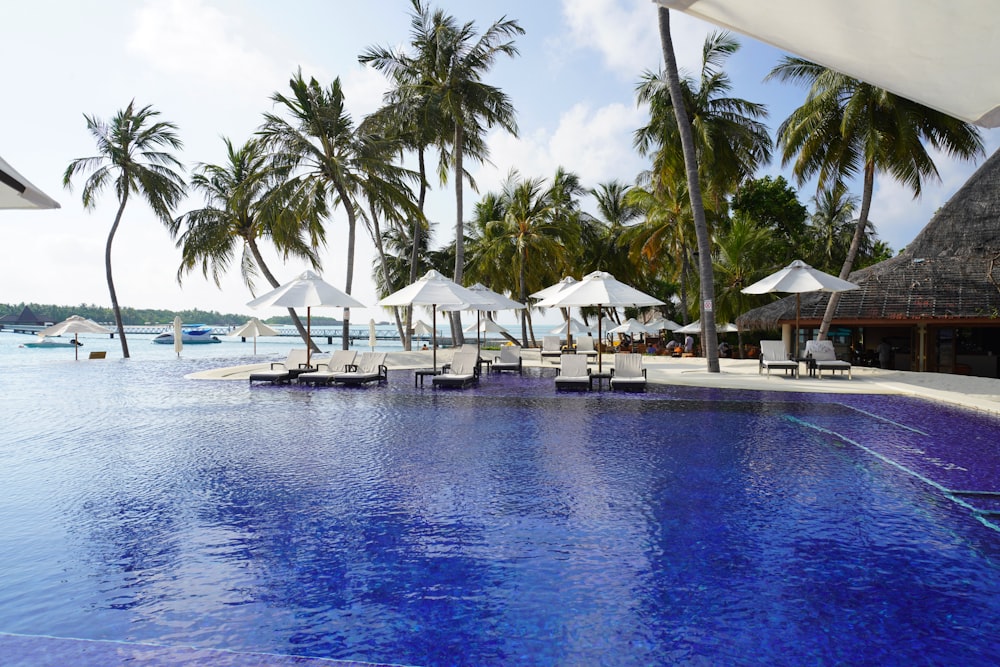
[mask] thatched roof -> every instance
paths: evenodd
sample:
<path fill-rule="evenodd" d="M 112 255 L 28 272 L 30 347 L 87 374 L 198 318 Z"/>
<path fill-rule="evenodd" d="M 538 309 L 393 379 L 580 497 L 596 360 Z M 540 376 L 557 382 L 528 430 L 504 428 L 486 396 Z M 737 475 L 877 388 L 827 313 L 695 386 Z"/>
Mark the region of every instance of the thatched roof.
<path fill-rule="evenodd" d="M 1000 323 L 1000 167 L 1000 150 L 987 160 L 936 214 L 905 250 L 891 259 L 852 273 L 848 279 L 862 289 L 842 293 L 834 319 L 836 324 L 864 325 L 936 320 L 962 320 L 968 323 Z M 791 296 L 743 314 L 735 320 L 741 329 L 776 329 L 780 323 L 795 321 L 795 297 Z M 829 294 L 812 293 L 802 295 L 800 318 L 803 324 L 815 325 L 822 320 Z"/>
<path fill-rule="evenodd" d="M 25 306 L 19 315 L 15 315 L 11 314 L 0 317 L 0 322 L 8 324 L 41 325 L 45 325 L 45 322 L 39 319 L 28 306 Z"/>

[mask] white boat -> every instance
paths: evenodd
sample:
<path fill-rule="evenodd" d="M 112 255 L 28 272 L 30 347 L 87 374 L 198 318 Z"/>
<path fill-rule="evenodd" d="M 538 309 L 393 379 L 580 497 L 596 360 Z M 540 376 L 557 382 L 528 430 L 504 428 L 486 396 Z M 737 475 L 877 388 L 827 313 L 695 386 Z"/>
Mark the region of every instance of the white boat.
<path fill-rule="evenodd" d="M 186 345 L 191 344 L 199 344 L 222 343 L 218 337 L 212 335 L 212 327 L 200 324 L 194 325 L 184 325 L 182 328 L 182 335 L 181 342 Z M 163 344 L 174 344 L 174 331 L 170 330 L 156 336 L 153 340 L 154 343 Z"/>
<path fill-rule="evenodd" d="M 76 346 L 82 346 L 83 342 L 76 342 L 72 339 L 66 340 L 56 340 L 46 337 L 39 337 L 35 342 L 25 343 L 20 347 L 31 348 L 70 348 Z"/>

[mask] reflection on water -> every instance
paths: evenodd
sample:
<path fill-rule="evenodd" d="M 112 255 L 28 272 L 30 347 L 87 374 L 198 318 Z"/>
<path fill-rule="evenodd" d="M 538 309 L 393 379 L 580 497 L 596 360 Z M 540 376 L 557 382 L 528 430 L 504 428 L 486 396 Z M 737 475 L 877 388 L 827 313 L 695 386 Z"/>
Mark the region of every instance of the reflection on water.
<path fill-rule="evenodd" d="M 391 372 L 388 386 L 357 388 L 251 387 L 244 382 L 188 382 L 182 375 L 219 364 L 212 359 L 10 366 L 0 376 L 4 441 L 0 451 L 0 564 L 0 632 L 106 639 L 411 664 L 771 664 L 992 663 L 997 657 L 991 632 L 1000 618 L 997 535 L 922 480 L 880 460 L 850 442 L 860 442 L 951 488 L 996 484 L 997 420 L 888 397 L 795 397 L 668 388 L 643 395 L 555 394 L 549 375 L 489 377 L 470 391 L 414 390 L 411 373 Z M 863 416 L 851 402 L 917 428 L 911 431 Z"/>

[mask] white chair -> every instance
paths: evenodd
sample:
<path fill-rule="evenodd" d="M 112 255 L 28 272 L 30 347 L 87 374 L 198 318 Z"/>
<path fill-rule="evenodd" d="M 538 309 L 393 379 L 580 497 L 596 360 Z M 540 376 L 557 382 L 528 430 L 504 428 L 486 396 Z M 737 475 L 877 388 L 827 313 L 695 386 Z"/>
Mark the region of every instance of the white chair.
<path fill-rule="evenodd" d="M 616 353 L 614 357 L 614 366 L 611 372 L 610 386 L 612 390 L 621 389 L 635 391 L 644 391 L 647 382 L 646 371 L 642 364 L 642 355 L 635 353 Z"/>
<path fill-rule="evenodd" d="M 592 389 L 592 379 L 590 375 L 590 370 L 587 365 L 587 356 L 575 354 L 563 354 L 560 358 L 560 364 L 555 381 L 556 389 Z"/>
<path fill-rule="evenodd" d="M 581 335 L 576 338 L 576 353 L 584 355 L 588 358 L 596 358 L 598 355 L 598 351 L 596 350 L 593 337 L 589 335 Z"/>
<path fill-rule="evenodd" d="M 337 373 L 349 371 L 348 367 L 353 365 L 358 352 L 351 350 L 336 350 L 331 356 L 329 360 L 315 364 L 318 369 L 325 366 L 326 370 L 320 370 L 312 371 L 300 374 L 296 380 L 300 383 L 307 383 L 328 385 L 333 381 L 334 377 Z"/>
<path fill-rule="evenodd" d="M 541 356 L 543 360 L 546 358 L 559 358 L 563 353 L 561 347 L 561 338 L 557 335 L 544 335 L 542 343 Z"/>
<path fill-rule="evenodd" d="M 252 372 L 249 376 L 249 382 L 260 381 L 269 382 L 273 384 L 279 384 L 288 383 L 299 375 L 312 369 L 307 365 L 308 353 L 307 349 L 291 349 L 284 362 L 272 362 L 269 369 Z"/>
<path fill-rule="evenodd" d="M 797 378 L 799 373 L 799 363 L 793 359 L 789 359 L 783 341 L 777 340 L 761 340 L 760 345 L 761 352 L 760 355 L 759 375 L 766 369 L 769 378 L 772 367 L 775 369 L 784 370 L 787 374 L 790 370 L 792 375 Z"/>
<path fill-rule="evenodd" d="M 491 367 L 493 371 L 497 372 L 508 371 L 516 371 L 521 375 L 523 371 L 522 367 L 521 348 L 518 346 L 511 345 L 501 347 L 500 351 L 500 355 L 496 357 Z"/>
<path fill-rule="evenodd" d="M 385 365 L 386 353 L 365 352 L 360 355 L 357 364 L 350 365 L 353 370 L 342 372 L 335 372 L 332 381 L 336 383 L 347 384 L 363 384 L 374 381 L 380 383 L 387 381 L 387 369 Z"/>
<path fill-rule="evenodd" d="M 478 350 L 472 350 L 461 350 L 455 353 L 451 362 L 449 370 L 432 378 L 433 387 L 442 387 L 463 388 L 478 382 Z"/>
<path fill-rule="evenodd" d="M 850 362 L 837 359 L 832 340 L 808 340 L 805 349 L 807 358 L 812 358 L 810 363 L 816 370 L 819 378 L 823 377 L 822 370 L 829 370 L 832 377 L 836 371 L 840 371 L 842 375 L 846 372 L 849 380 L 853 378 L 851 370 L 852 366 Z"/>

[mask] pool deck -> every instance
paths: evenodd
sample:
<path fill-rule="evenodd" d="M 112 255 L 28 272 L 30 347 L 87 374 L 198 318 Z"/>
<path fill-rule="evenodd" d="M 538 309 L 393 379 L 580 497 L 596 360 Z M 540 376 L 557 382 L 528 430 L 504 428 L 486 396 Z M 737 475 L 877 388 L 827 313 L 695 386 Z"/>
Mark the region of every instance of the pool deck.
<path fill-rule="evenodd" d="M 853 367 L 853 380 L 841 375 L 810 378 L 804 374 L 798 379 L 775 372 L 770 377 L 758 374 L 758 360 L 720 359 L 720 373 L 707 373 L 705 359 L 644 356 L 643 361 L 649 383 L 749 390 L 833 393 L 910 395 L 953 404 L 994 414 L 1000 414 L 1000 379 L 933 373 L 894 371 L 863 367 Z M 389 370 L 410 370 L 430 368 L 432 360 L 431 351 L 389 352 L 386 363 Z M 214 380 L 247 380 L 251 371 L 269 368 L 270 360 L 258 364 L 221 368 L 191 374 L 190 378 Z M 523 367 L 555 369 L 556 364 L 549 360 L 542 361 L 538 350 L 524 350 Z M 450 362 L 453 349 L 438 349 L 437 365 Z M 610 354 L 603 357 L 603 370 L 608 371 L 614 363 Z M 484 350 L 483 358 L 492 359 L 496 351 Z"/>

